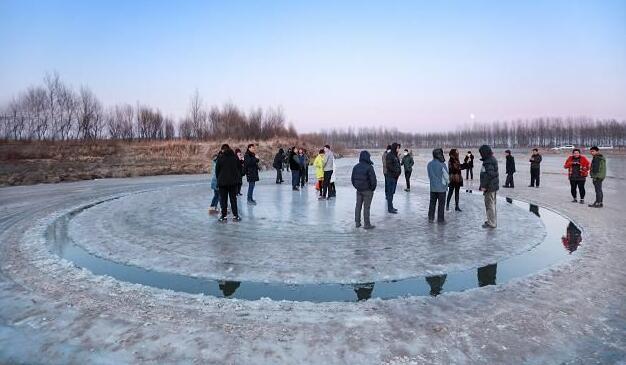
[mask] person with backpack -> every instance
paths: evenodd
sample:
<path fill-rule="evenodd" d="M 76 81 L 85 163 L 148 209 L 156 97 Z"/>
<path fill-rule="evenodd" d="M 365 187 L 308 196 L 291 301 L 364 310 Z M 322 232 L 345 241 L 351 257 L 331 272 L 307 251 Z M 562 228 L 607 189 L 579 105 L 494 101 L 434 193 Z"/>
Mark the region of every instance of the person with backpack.
<path fill-rule="evenodd" d="M 596 146 L 592 146 L 590 150 L 593 157 L 592 159 L 591 166 L 590 176 L 591 176 L 595 191 L 595 202 L 588 207 L 599 208 L 603 208 L 603 197 L 602 184 L 606 176 L 606 161 L 605 157 L 601 154 L 599 148 Z"/>
<path fill-rule="evenodd" d="M 445 163 L 444 151 L 440 148 L 437 148 L 432 151 L 433 158 L 427 165 L 427 173 L 429 178 L 430 190 L 430 197 L 428 215 L 429 222 L 434 222 L 435 216 L 435 209 L 437 206 L 437 221 L 441 224 L 445 224 L 444 211 L 444 207 L 446 196 L 446 191 L 448 190 L 449 178 L 448 168 Z"/>
<path fill-rule="evenodd" d="M 353 168 L 351 178 L 352 184 L 356 191 L 355 223 L 357 228 L 361 227 L 361 213 L 363 210 L 363 215 L 364 229 L 372 229 L 376 227 L 370 224 L 370 208 L 374 192 L 377 186 L 377 181 L 376 176 L 371 159 L 370 152 L 363 150 L 360 154 L 359 161 Z"/>
<path fill-rule="evenodd" d="M 276 154 L 273 161 L 273 166 L 276 170 L 276 184 L 280 184 L 284 181 L 282 176 L 283 166 L 284 155 L 284 151 L 281 147 L 278 152 Z"/>
<path fill-rule="evenodd" d="M 247 178 L 248 184 L 247 200 L 248 204 L 255 205 L 257 204 L 253 197 L 253 194 L 256 182 L 259 181 L 259 160 L 256 156 L 256 145 L 252 144 L 249 144 L 246 152 L 244 158 L 244 168 L 245 174 Z"/>
<path fill-rule="evenodd" d="M 412 154 L 407 150 L 409 149 L 405 149 L 404 152 L 401 162 L 401 165 L 404 166 L 404 173 L 405 177 L 406 185 L 405 191 L 408 192 L 410 191 L 410 178 L 412 173 L 412 169 L 414 164 L 414 160 Z"/>
<path fill-rule="evenodd" d="M 507 175 L 505 183 L 504 188 L 514 188 L 514 183 L 513 174 L 516 172 L 515 163 L 514 157 L 512 156 L 511 151 L 507 149 L 505 152 L 506 164 L 506 173 Z"/>
<path fill-rule="evenodd" d="M 497 225 L 496 196 L 497 192 L 499 189 L 499 181 L 498 162 L 494 156 L 491 148 L 487 145 L 483 145 L 478 149 L 483 163 L 480 174 L 480 189 L 484 194 L 484 198 L 487 220 L 482 226 L 484 228 L 496 229 Z"/>
<path fill-rule="evenodd" d="M 241 219 L 238 214 L 237 197 L 237 186 L 241 177 L 240 161 L 228 144 L 223 144 L 221 148 L 221 155 L 218 157 L 215 169 L 217 178 L 217 185 L 219 190 L 219 194 L 221 210 L 221 215 L 218 222 L 227 222 L 228 202 L 230 200 L 232 214 L 233 214 L 233 221 L 240 221 Z"/>
<path fill-rule="evenodd" d="M 581 153 L 580 149 L 576 148 L 572 150 L 572 155 L 568 157 L 563 167 L 568 170 L 568 177 L 570 182 L 571 194 L 573 199 L 572 202 L 577 203 L 584 204 L 584 198 L 586 194 L 585 187 L 586 178 L 588 175 L 590 164 L 589 160 L 583 155 Z M 580 202 L 577 198 L 577 189 L 580 195 Z"/>

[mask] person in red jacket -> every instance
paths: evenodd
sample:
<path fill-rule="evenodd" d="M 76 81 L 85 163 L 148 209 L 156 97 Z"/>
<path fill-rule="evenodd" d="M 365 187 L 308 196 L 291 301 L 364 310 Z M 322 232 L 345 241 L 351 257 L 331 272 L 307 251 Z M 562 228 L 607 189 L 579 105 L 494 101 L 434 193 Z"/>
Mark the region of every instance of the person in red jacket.
<path fill-rule="evenodd" d="M 589 172 L 590 166 L 590 161 L 585 156 L 580 153 L 580 149 L 577 148 L 572 151 L 572 155 L 568 157 L 563 167 L 567 169 L 571 187 L 571 194 L 573 198 L 572 202 L 577 203 L 577 189 L 580 194 L 580 204 L 584 204 L 585 190 L 585 182 Z"/>

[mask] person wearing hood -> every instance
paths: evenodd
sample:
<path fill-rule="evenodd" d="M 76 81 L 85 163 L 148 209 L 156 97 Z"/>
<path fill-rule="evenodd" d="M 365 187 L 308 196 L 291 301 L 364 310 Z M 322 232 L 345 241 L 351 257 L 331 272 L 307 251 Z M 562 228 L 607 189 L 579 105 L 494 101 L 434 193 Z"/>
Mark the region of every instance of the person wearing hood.
<path fill-rule="evenodd" d="M 429 222 L 434 222 L 435 214 L 435 207 L 437 207 L 437 218 L 438 222 L 443 224 L 445 223 L 444 214 L 444 207 L 446 196 L 446 191 L 448 190 L 449 178 L 448 168 L 445 163 L 445 159 L 443 151 L 441 148 L 437 148 L 432 151 L 433 159 L 427 164 L 427 172 L 430 183 L 430 196 L 428 216 Z"/>
<path fill-rule="evenodd" d="M 327 195 L 331 181 L 331 178 L 333 174 L 334 159 L 334 155 L 329 145 L 324 145 L 324 158 L 323 163 L 324 177 L 323 181 L 322 194 L 320 200 L 328 199 L 332 198 L 329 195 L 327 199 Z"/>
<path fill-rule="evenodd" d="M 281 147 L 275 156 L 273 162 L 273 166 L 276 170 L 276 184 L 280 184 L 284 181 L 282 175 L 283 165 L 284 155 L 284 151 Z"/>
<path fill-rule="evenodd" d="M 241 172 L 239 160 L 228 144 L 223 144 L 221 148 L 221 155 L 218 157 L 215 169 L 217 178 L 217 185 L 219 189 L 219 193 L 221 210 L 220 222 L 226 222 L 228 209 L 228 200 L 230 200 L 233 217 L 233 221 L 240 221 L 241 219 L 238 214 L 237 197 L 237 185 L 241 178 Z"/>
<path fill-rule="evenodd" d="M 529 159 L 530 165 L 530 169 L 531 181 L 529 187 L 539 187 L 540 181 L 540 165 L 542 161 L 542 157 L 539 153 L 538 148 L 533 148 L 531 158 Z"/>
<path fill-rule="evenodd" d="M 595 191 L 595 202 L 588 207 L 599 208 L 603 208 L 603 196 L 602 185 L 603 181 L 606 177 L 606 161 L 605 157 L 601 154 L 599 148 L 596 146 L 594 146 L 589 150 L 593 157 L 591 164 L 591 168 L 590 175 L 591 176 Z"/>
<path fill-rule="evenodd" d="M 388 212 L 393 214 L 397 214 L 398 210 L 394 208 L 393 203 L 393 198 L 396 190 L 397 184 L 398 179 L 401 174 L 401 166 L 398 154 L 399 152 L 400 144 L 396 143 L 392 143 L 390 152 L 386 156 L 387 184 L 386 182 L 387 187 L 386 192 L 387 196 L 387 200 Z"/>
<path fill-rule="evenodd" d="M 588 174 L 590 166 L 589 160 L 583 155 L 581 153 L 580 149 L 575 148 L 564 164 L 564 168 L 568 170 L 568 176 L 570 181 L 571 193 L 574 203 L 578 202 L 577 195 L 577 188 L 580 194 L 580 204 L 584 204 L 584 198 L 586 194 L 585 187 L 586 178 Z"/>
<path fill-rule="evenodd" d="M 496 194 L 499 189 L 499 180 L 498 163 L 493 154 L 492 148 L 487 145 L 483 145 L 478 149 L 483 163 L 480 174 L 480 191 L 483 191 L 486 211 L 487 221 L 481 226 L 484 228 L 497 228 L 496 196 Z"/>
<path fill-rule="evenodd" d="M 248 204 L 255 205 L 257 204 L 253 197 L 253 193 L 255 186 L 256 182 L 259 181 L 259 160 L 256 156 L 256 144 L 249 144 L 246 152 L 244 158 L 244 168 L 245 174 L 247 178 L 248 183 L 247 200 Z"/>
<path fill-rule="evenodd" d="M 516 172 L 515 163 L 514 157 L 512 155 L 510 150 L 506 150 L 505 152 L 506 164 L 506 173 L 507 175 L 505 183 L 504 188 L 514 188 L 514 183 L 513 174 Z"/>
<path fill-rule="evenodd" d="M 364 229 L 370 229 L 374 228 L 370 221 L 370 209 L 373 195 L 377 185 L 377 181 L 375 171 L 373 167 L 373 163 L 369 152 L 364 150 L 360 154 L 359 161 L 353 168 L 351 178 L 352 185 L 356 190 L 355 222 L 357 228 L 361 227 L 361 211 L 363 210 Z"/>
<path fill-rule="evenodd" d="M 289 151 L 289 169 L 291 170 L 292 178 L 292 191 L 299 191 L 300 171 L 300 161 L 295 147 L 292 147 Z"/>
<path fill-rule="evenodd" d="M 318 154 L 314 160 L 313 165 L 315 168 L 315 173 L 317 181 L 316 189 L 319 191 L 319 197 L 323 196 L 322 195 L 322 190 L 324 174 L 323 164 L 324 162 L 324 155 L 325 153 L 323 149 L 320 149 L 318 153 Z"/>
<path fill-rule="evenodd" d="M 410 178 L 412 173 L 412 169 L 414 164 L 414 160 L 411 153 L 406 149 L 405 148 L 404 153 L 401 161 L 401 165 L 404 166 L 404 173 L 405 177 L 406 185 L 405 191 L 408 192 L 410 191 Z"/>
<path fill-rule="evenodd" d="M 455 211 L 460 212 L 462 211 L 459 206 L 459 201 L 460 189 L 463 185 L 462 170 L 468 168 L 466 163 L 461 164 L 459 155 L 457 149 L 451 149 L 449 153 L 448 170 L 450 179 L 449 184 L 449 189 L 446 202 L 446 209 L 448 212 L 450 203 L 453 193 L 455 197 Z"/>

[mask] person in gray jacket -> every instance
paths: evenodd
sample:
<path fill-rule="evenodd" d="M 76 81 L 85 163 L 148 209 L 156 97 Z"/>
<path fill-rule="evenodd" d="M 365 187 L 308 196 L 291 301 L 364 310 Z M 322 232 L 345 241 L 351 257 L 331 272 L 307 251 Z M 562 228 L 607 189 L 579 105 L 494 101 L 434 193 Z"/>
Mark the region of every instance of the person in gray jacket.
<path fill-rule="evenodd" d="M 496 194 L 499 189 L 499 180 L 498 163 L 496 159 L 493 155 L 492 149 L 487 145 L 484 145 L 479 148 L 479 152 L 483 163 L 480 174 L 480 191 L 483 191 L 486 210 L 487 220 L 482 226 L 484 228 L 496 228 L 497 224 L 496 201 Z"/>
<path fill-rule="evenodd" d="M 449 182 L 449 177 L 448 168 L 445 163 L 445 159 L 443 151 L 441 148 L 437 148 L 432 151 L 433 159 L 427 164 L 427 171 L 430 182 L 430 198 L 428 216 L 429 222 L 434 222 L 435 214 L 435 208 L 437 205 L 437 213 L 438 222 L 445 225 L 444 213 L 446 194 Z"/>
<path fill-rule="evenodd" d="M 324 162 L 323 166 L 324 174 L 323 181 L 322 194 L 319 199 L 323 200 L 326 199 L 330 199 L 330 196 L 327 197 L 327 195 L 333 172 L 334 160 L 334 155 L 329 145 L 325 145 L 324 148 L 325 153 L 324 154 Z"/>

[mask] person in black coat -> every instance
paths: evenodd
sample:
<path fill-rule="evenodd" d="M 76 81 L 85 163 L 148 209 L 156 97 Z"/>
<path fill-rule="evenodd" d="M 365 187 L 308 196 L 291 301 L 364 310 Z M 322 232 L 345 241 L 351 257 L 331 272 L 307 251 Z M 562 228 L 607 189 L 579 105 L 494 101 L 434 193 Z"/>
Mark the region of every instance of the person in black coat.
<path fill-rule="evenodd" d="M 386 169 L 387 173 L 386 188 L 388 212 L 393 214 L 397 214 L 397 210 L 393 206 L 393 197 L 395 193 L 398 179 L 401 173 L 401 164 L 398 155 L 398 151 L 401 145 L 397 143 L 393 143 L 391 146 L 391 150 L 386 156 Z"/>
<path fill-rule="evenodd" d="M 238 148 L 235 149 L 235 154 L 237 157 L 239 161 L 240 173 L 240 179 L 237 188 L 237 195 L 239 196 L 243 195 L 241 193 L 241 188 L 243 183 L 244 167 L 244 157 L 242 154 L 241 150 Z"/>
<path fill-rule="evenodd" d="M 284 151 L 281 147 L 275 156 L 273 162 L 273 166 L 276 170 L 276 184 L 280 184 L 284 181 L 282 175 L 283 165 L 283 161 L 285 157 L 284 155 Z"/>
<path fill-rule="evenodd" d="M 363 208 L 364 228 L 366 229 L 370 229 L 374 228 L 370 221 L 370 208 L 374 192 L 377 186 L 377 181 L 375 171 L 373 167 L 373 163 L 369 152 L 364 150 L 360 152 L 359 162 L 353 168 L 351 178 L 352 184 L 357 191 L 356 196 L 355 218 L 356 228 L 361 227 L 361 212 Z"/>
<path fill-rule="evenodd" d="M 221 209 L 221 216 L 218 221 L 223 222 L 227 221 L 228 201 L 229 199 L 231 204 L 231 209 L 233 216 L 233 220 L 237 221 L 241 220 L 238 214 L 237 197 L 237 186 L 241 178 L 240 162 L 234 152 L 227 143 L 221 146 L 222 154 L 218 157 L 216 169 L 217 183 L 219 192 Z"/>
<path fill-rule="evenodd" d="M 514 183 L 513 174 L 516 172 L 515 163 L 514 157 L 512 155 L 510 150 L 506 150 L 505 152 L 506 162 L 506 173 L 507 175 L 505 183 L 504 188 L 514 188 Z"/>
<path fill-rule="evenodd" d="M 446 203 L 446 210 L 449 210 L 449 206 L 453 193 L 455 197 L 455 211 L 460 212 L 462 211 L 459 206 L 460 194 L 460 189 L 463 185 L 462 170 L 468 168 L 466 163 L 461 164 L 459 155 L 458 150 L 453 148 L 449 153 L 448 169 L 449 177 L 448 193 Z"/>
<path fill-rule="evenodd" d="M 483 163 L 480 174 L 480 189 L 484 194 L 484 198 L 486 210 L 487 220 L 482 227 L 485 228 L 496 228 L 497 224 L 496 205 L 496 194 L 499 189 L 499 181 L 498 162 L 494 156 L 491 148 L 487 145 L 480 146 L 479 152 Z"/>
<path fill-rule="evenodd" d="M 471 151 L 468 151 L 467 154 L 464 159 L 464 163 L 465 163 L 467 167 L 466 172 L 466 180 L 473 180 L 474 157 L 474 156 Z"/>
<path fill-rule="evenodd" d="M 256 156 L 256 146 L 253 144 L 249 144 L 246 152 L 244 158 L 244 168 L 245 174 L 247 178 L 248 184 L 247 200 L 249 204 L 256 205 L 256 202 L 253 198 L 253 193 L 256 181 L 259 181 L 259 160 Z"/>
<path fill-rule="evenodd" d="M 292 190 L 299 191 L 300 177 L 300 173 L 301 167 L 299 157 L 297 154 L 297 150 L 295 146 L 289 149 L 288 162 L 289 168 L 292 174 Z"/>
<path fill-rule="evenodd" d="M 540 165 L 542 161 L 542 157 L 539 153 L 537 148 L 532 149 L 532 154 L 529 160 L 530 164 L 530 171 L 531 179 L 529 187 L 539 187 L 540 183 Z"/>

